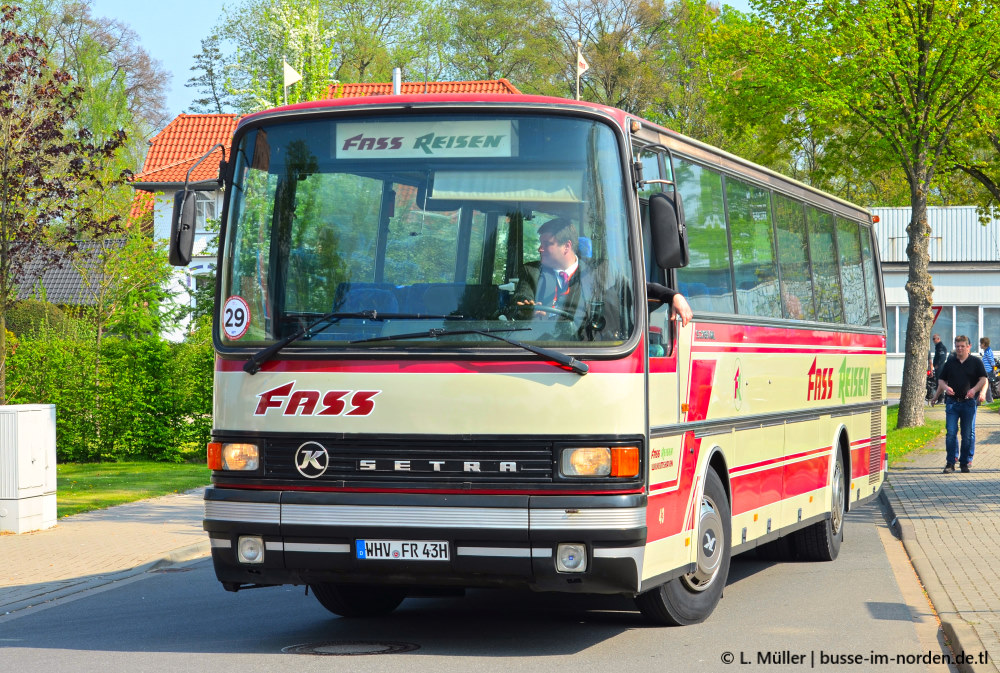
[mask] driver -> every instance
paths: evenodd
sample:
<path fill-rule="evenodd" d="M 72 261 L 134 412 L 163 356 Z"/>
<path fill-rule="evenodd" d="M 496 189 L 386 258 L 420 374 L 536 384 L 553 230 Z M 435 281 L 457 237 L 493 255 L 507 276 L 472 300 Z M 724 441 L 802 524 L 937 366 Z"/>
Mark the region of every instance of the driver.
<path fill-rule="evenodd" d="M 582 292 L 582 279 L 590 271 L 585 260 L 581 260 L 577 254 L 578 244 L 578 231 L 568 218 L 559 217 L 543 223 L 538 229 L 540 261 L 529 262 L 522 266 L 513 300 L 517 306 L 525 307 L 518 312 L 526 315 L 532 306 L 557 309 L 549 312 L 540 308 L 531 311 L 536 318 L 550 318 L 575 314 Z"/>

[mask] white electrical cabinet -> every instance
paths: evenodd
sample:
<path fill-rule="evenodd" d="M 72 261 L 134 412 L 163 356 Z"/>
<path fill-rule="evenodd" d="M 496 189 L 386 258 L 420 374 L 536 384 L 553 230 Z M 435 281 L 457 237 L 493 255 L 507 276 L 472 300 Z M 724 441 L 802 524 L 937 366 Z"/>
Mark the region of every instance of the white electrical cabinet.
<path fill-rule="evenodd" d="M 18 533 L 53 527 L 56 523 L 56 413 L 54 405 L 36 405 L 0 406 L 0 531 Z"/>

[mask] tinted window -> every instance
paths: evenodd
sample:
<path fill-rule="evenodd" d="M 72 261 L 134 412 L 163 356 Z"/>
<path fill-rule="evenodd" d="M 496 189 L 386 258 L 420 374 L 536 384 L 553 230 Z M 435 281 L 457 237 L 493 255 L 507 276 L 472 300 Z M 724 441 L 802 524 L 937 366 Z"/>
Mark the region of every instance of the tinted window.
<path fill-rule="evenodd" d="M 731 234 L 738 312 L 745 315 L 768 317 L 781 317 L 772 227 L 770 213 L 770 195 L 769 190 L 727 177 L 726 184 L 726 204 Z"/>
<path fill-rule="evenodd" d="M 810 266 L 804 207 L 802 203 L 776 193 L 774 199 L 774 206 L 779 264 L 781 275 L 782 309 L 784 317 L 794 319 L 815 320 L 813 297 L 812 272 Z"/>
<path fill-rule="evenodd" d="M 837 250 L 835 242 L 833 215 L 810 206 L 806 209 L 809 234 L 809 244 L 812 256 L 816 299 L 817 319 L 824 322 L 844 322 L 841 295 L 841 289 Z"/>
<path fill-rule="evenodd" d="M 854 325 L 868 325 L 868 310 L 859 239 L 859 228 L 857 223 L 837 217 L 836 221 L 837 231 L 837 244 L 839 249 L 840 273 L 843 292 L 844 305 L 847 323 Z"/>
<path fill-rule="evenodd" d="M 687 297 L 694 310 L 734 313 L 729 244 L 724 207 L 721 175 L 692 163 L 675 159 L 678 186 L 685 214 L 690 252 L 690 262 L 688 266 L 677 270 L 678 290 Z"/>

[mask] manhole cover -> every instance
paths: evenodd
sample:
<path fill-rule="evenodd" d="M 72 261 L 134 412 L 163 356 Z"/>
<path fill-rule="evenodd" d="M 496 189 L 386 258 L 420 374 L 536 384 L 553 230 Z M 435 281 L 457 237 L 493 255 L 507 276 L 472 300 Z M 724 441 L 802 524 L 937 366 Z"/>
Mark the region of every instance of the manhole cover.
<path fill-rule="evenodd" d="M 332 641 L 328 642 L 310 643 L 289 646 L 281 649 L 285 653 L 336 656 L 377 655 L 402 653 L 419 649 L 419 645 L 401 642 L 351 641 Z"/>

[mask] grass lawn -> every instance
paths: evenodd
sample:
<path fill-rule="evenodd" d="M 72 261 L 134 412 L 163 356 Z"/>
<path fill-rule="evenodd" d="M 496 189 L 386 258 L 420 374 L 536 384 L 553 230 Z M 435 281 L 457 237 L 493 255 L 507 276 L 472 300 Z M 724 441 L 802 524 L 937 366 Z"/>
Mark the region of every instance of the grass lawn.
<path fill-rule="evenodd" d="M 57 465 L 57 516 L 61 517 L 152 497 L 178 492 L 183 492 L 210 483 L 210 472 L 205 464 L 181 463 L 164 463 L 142 461 L 138 462 L 103 463 L 65 463 Z"/>

